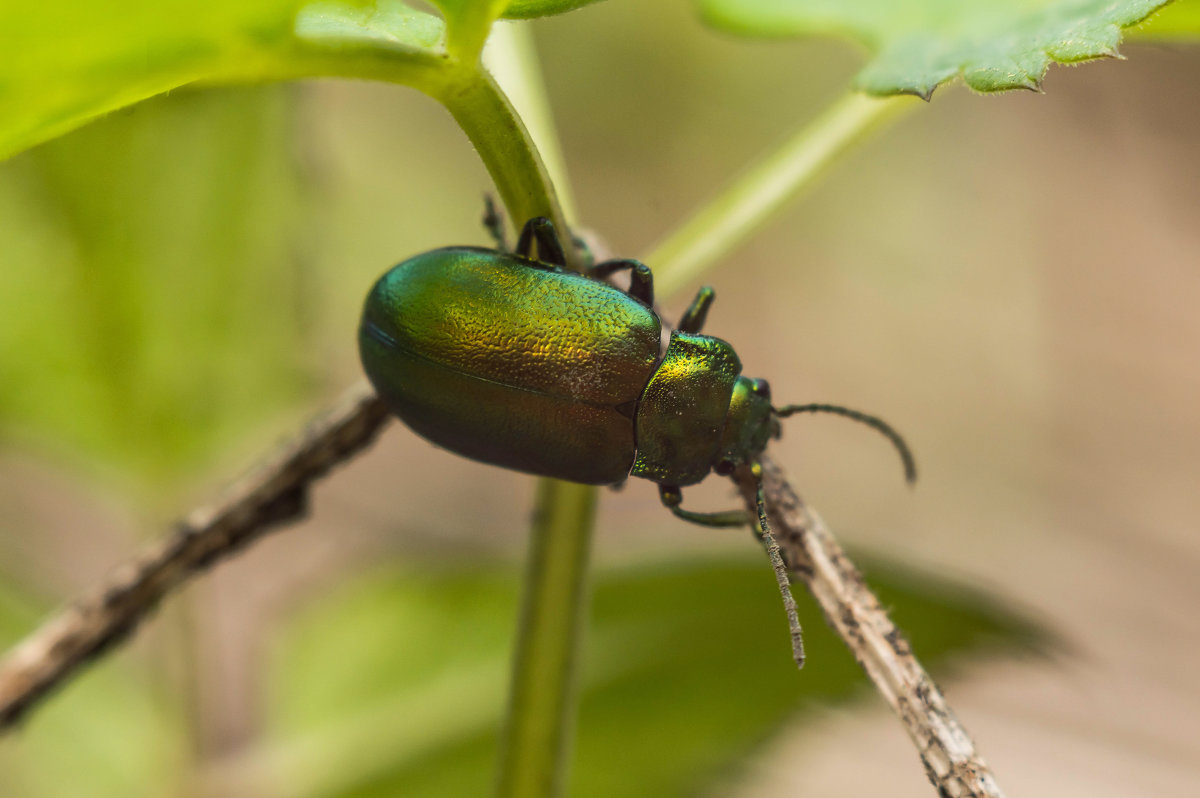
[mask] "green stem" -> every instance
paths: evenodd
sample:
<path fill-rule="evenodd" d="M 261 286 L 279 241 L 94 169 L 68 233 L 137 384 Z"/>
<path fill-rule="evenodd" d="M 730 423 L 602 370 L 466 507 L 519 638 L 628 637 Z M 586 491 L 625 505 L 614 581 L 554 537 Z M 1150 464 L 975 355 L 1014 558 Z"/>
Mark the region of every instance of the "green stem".
<path fill-rule="evenodd" d="M 518 227 L 531 217 L 548 216 L 560 231 L 568 228 L 548 174 L 527 131 L 507 99 L 487 72 L 479 70 L 468 79 L 449 84 L 436 93 L 471 141 L 489 172 L 513 221 Z"/>
<path fill-rule="evenodd" d="M 568 222 L 575 223 L 578 218 L 570 187 L 564 155 L 554 122 L 553 116 L 533 38 L 532 27 L 526 23 L 501 21 L 494 25 L 484 56 L 484 64 L 502 88 L 530 132 L 551 180 L 557 191 L 559 204 Z"/>
<path fill-rule="evenodd" d="M 506 725 L 501 748 L 495 798 L 549 798 L 560 795 L 573 726 L 578 648 L 584 623 L 588 564 L 597 490 L 593 487 L 543 479 L 540 486 L 527 568 Z"/>
<path fill-rule="evenodd" d="M 573 732 L 579 649 L 585 627 L 589 558 L 597 492 L 593 487 L 545 479 L 539 482 L 534 524 L 530 539 L 521 612 L 516 635 L 508 705 L 501 740 L 494 795 L 498 798 L 553 798 L 561 794 Z M 489 44 L 488 61 L 496 66 L 526 114 L 532 138 L 540 144 L 565 199 L 569 199 L 565 169 L 527 26 L 502 25 Z M 534 215 L 550 215 L 560 230 L 568 229 L 562 216 L 543 212 L 520 212 L 505 199 L 511 215 L 517 226 Z M 551 183 L 544 168 L 538 173 L 549 191 Z M 553 195 L 548 194 L 555 213 L 561 213 Z M 471 135 L 483 158 L 484 151 L 475 135 Z M 569 258 L 577 255 L 573 247 L 568 247 Z M 493 170 L 498 187 L 504 185 Z"/>
<path fill-rule="evenodd" d="M 840 154 L 859 141 L 879 123 L 914 103 L 913 98 L 873 98 L 851 92 L 815 120 L 802 128 L 780 148 L 749 168 L 741 177 L 702 208 L 643 259 L 654 269 L 657 294 L 664 296 L 680 289 L 740 243 L 801 189 L 805 187 Z"/>

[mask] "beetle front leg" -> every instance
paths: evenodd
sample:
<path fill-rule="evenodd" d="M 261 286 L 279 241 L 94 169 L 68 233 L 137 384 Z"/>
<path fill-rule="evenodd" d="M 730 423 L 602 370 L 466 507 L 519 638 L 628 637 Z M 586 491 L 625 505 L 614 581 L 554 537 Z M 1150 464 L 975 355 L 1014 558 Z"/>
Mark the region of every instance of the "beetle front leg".
<path fill-rule="evenodd" d="M 648 266 L 636 260 L 630 259 L 607 260 L 588 269 L 589 276 L 598 279 L 605 279 L 618 271 L 629 270 L 631 274 L 630 286 L 627 292 L 629 296 L 637 300 L 649 308 L 653 308 L 654 297 L 652 272 Z"/>
<path fill-rule="evenodd" d="M 710 307 L 715 297 L 715 291 L 709 286 L 705 286 L 700 289 L 678 324 L 677 330 L 687 333 L 699 333 L 705 322 Z"/>
<path fill-rule="evenodd" d="M 675 515 L 683 520 L 700 525 L 710 527 L 736 527 L 749 525 L 751 517 L 743 511 L 738 510 L 725 512 L 707 513 L 698 513 L 685 510 L 681 508 L 682 496 L 679 486 L 659 485 L 660 498 L 663 504 Z"/>
<path fill-rule="evenodd" d="M 552 265 L 563 267 L 567 265 L 566 256 L 552 221 L 545 217 L 534 217 L 525 223 L 516 246 L 515 254 L 526 259 L 532 259 L 533 247 L 535 240 L 538 248 L 538 261 Z"/>

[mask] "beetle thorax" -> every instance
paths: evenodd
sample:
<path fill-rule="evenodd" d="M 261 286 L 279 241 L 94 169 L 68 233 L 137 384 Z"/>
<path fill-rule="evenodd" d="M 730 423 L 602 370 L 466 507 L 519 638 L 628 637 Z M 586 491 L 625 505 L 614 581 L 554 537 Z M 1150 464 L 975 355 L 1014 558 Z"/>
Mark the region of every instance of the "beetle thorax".
<path fill-rule="evenodd" d="M 647 384 L 638 403 L 636 423 L 637 454 L 631 474 L 663 484 L 682 486 L 699 482 L 712 470 L 720 455 L 732 397 L 739 379 L 741 364 L 731 345 L 718 338 L 675 330 L 661 363 Z"/>

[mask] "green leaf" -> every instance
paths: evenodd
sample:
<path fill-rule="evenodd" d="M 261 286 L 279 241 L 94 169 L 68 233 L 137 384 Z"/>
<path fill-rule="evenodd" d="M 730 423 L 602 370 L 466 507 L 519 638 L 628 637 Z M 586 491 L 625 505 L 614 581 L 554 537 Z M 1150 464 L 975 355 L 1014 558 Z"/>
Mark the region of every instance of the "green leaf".
<path fill-rule="evenodd" d="M 0 29 L 10 32 L 0 64 L 0 158 L 61 134 L 97 116 L 179 86 L 224 72 L 289 37 L 298 0 L 279 0 L 249 3 L 230 0 L 196 3 L 179 0 L 126 0 L 117 6 L 85 0 L 58 0 L 49 8 L 30 2 L 0 3 Z"/>
<path fill-rule="evenodd" d="M 443 44 L 446 23 L 434 15 L 419 11 L 399 0 L 382 0 L 370 6 L 329 0 L 308 3 L 296 17 L 296 33 L 298 37 L 331 43 L 339 41 L 368 43 L 402 52 L 406 51 L 415 52 L 434 50 Z"/>
<path fill-rule="evenodd" d="M 313 798 L 417 795 L 426 798 L 485 794 L 490 783 L 509 667 L 509 634 L 515 620 L 519 574 L 457 564 L 452 567 L 393 570 L 363 578 L 297 618 L 280 638 L 266 683 L 272 686 L 270 742 L 237 764 L 246 793 Z M 800 601 L 811 661 L 799 674 L 791 662 L 785 616 L 768 565 L 756 558 L 748 562 L 692 562 L 646 565 L 597 575 L 570 794 L 579 798 L 688 796 L 749 754 L 785 720 L 817 702 L 843 702 L 865 691 L 865 679 L 842 643 L 828 631 L 811 601 Z M 878 567 L 880 591 L 925 662 L 944 665 L 950 655 L 1032 645 L 1040 639 L 1037 631 L 980 595 L 889 565 Z"/>
<path fill-rule="evenodd" d="M 301 404 L 309 382 L 301 322 L 305 285 L 293 245 L 303 224 L 297 165 L 290 151 L 294 127 L 291 93 L 276 87 L 215 92 L 180 92 L 107 119 L 2 165 L 0 179 L 0 362 L 0 433 L 84 452 L 130 471 L 162 501 L 173 501 L 163 485 L 187 476 L 200 463 L 234 447 L 266 445 L 283 410 Z"/>
<path fill-rule="evenodd" d="M 498 18 L 503 12 L 509 0 L 429 0 L 430 3 L 439 9 L 450 26 L 463 25 L 469 24 L 473 20 Z"/>
<path fill-rule="evenodd" d="M 505 10 L 504 17 L 510 19 L 528 19 L 565 13 L 601 1 L 599 0 L 513 0 Z"/>
<path fill-rule="evenodd" d="M 1151 39 L 1189 41 L 1195 41 L 1200 35 L 1200 0 L 1175 0 L 1147 20 L 1145 24 L 1139 26 L 1131 31 L 1132 36 L 1138 39 Z"/>
<path fill-rule="evenodd" d="M 1038 89 L 1050 62 L 1071 63 L 1115 55 L 1122 28 L 1137 23 L 1165 4 L 1166 0 L 1028 0 L 1017 2 L 998 0 L 697 0 L 704 18 L 715 27 L 746 35 L 772 36 L 833 35 L 851 38 L 865 45 L 874 54 L 856 78 L 857 88 L 875 95 L 912 94 L 928 98 L 936 87 L 958 75 L 976 91 L 989 92 L 1017 89 Z"/>
<path fill-rule="evenodd" d="M 444 22 L 399 0 L 318 0 L 307 5 L 300 0 L 260 0 L 248 3 L 229 0 L 195 3 L 184 0 L 126 0 L 117 7 L 88 0 L 57 0 L 51 13 L 30 2 L 0 4 L 0 29 L 21 32 L 6 42 L 0 65 L 0 159 L 67 132 L 95 118 L 178 87 L 196 83 L 257 83 L 317 75 L 353 75 L 421 86 L 428 70 L 445 66 L 439 59 Z M 501 0 L 483 3 L 460 0 L 442 0 L 447 19 L 461 28 L 453 34 L 481 45 Z"/>

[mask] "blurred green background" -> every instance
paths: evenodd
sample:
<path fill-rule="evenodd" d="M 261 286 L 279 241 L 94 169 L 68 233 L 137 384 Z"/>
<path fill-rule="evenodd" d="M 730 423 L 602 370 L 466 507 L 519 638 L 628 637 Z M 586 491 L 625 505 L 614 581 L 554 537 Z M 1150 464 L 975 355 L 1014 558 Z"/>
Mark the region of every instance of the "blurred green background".
<path fill-rule="evenodd" d="M 1200 54 L 1148 44 L 1125 46 L 1126 61 L 1050 70 L 1044 95 L 977 96 L 953 87 L 857 152 L 706 278 L 718 291 L 708 330 L 735 343 L 749 374 L 768 377 L 781 402 L 832 401 L 878 413 L 902 429 L 919 454 L 923 481 L 910 494 L 880 440 L 839 420 L 793 419 L 773 453 L 844 540 L 875 553 L 866 568 L 923 658 L 955 669 L 948 696 L 1012 795 L 1187 794 L 1200 780 L 1200 689 L 1196 688 L 1200 491 L 1200 151 Z M 378 273 L 411 253 L 450 243 L 487 243 L 479 219 L 488 179 L 461 133 L 435 102 L 402 87 L 327 81 L 258 89 L 179 91 L 119 113 L 0 165 L 0 642 L 20 639 L 52 608 L 91 585 L 359 376 L 354 335 L 361 298 Z M 130 643 L 60 692 L 0 749 L 2 796 L 465 796 L 485 793 L 507 669 L 532 480 L 445 454 L 394 424 L 379 443 L 317 488 L 310 521 L 278 534 L 185 589 Z M 689 527 L 666 514 L 648 483 L 602 496 L 592 634 L 588 638 L 572 796 L 928 795 L 916 755 L 806 600 L 810 666 L 795 675 L 769 570 L 748 535 Z M 826 42 L 745 42 L 704 30 L 684 3 L 611 2 L 533 24 L 582 222 L 622 255 L 642 254 L 748 162 L 841 94 L 860 61 L 854 49 Z M 695 493 L 697 505 L 723 510 L 734 499 L 729 485 L 713 480 Z M 1056 657 L 1027 656 L 1046 647 L 1032 623 L 1059 636 Z M 666 297 L 667 313 L 680 313 L 689 296 Z"/>

